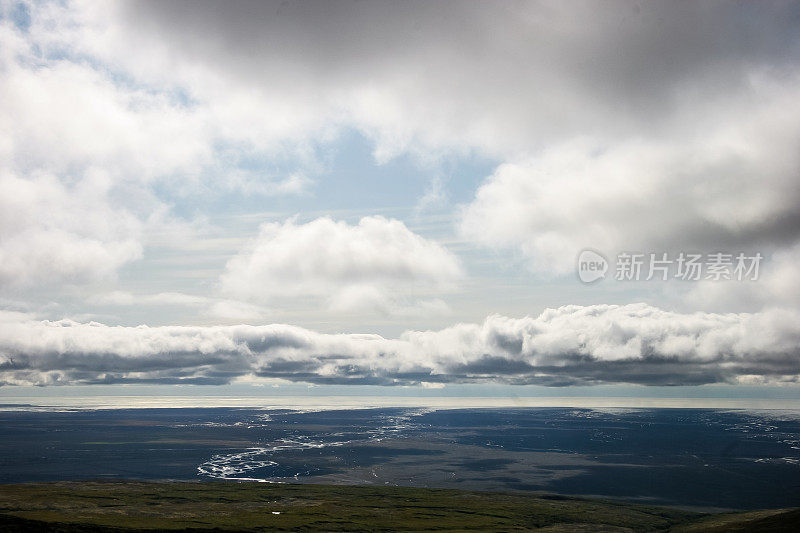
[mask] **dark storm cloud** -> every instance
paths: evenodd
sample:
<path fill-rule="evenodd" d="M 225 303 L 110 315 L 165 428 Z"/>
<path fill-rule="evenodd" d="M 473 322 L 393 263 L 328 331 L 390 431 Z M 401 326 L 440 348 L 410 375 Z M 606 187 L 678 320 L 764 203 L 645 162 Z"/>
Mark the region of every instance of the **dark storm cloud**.
<path fill-rule="evenodd" d="M 342 80 L 367 79 L 415 64 L 429 73 L 433 82 L 444 84 L 458 77 L 472 77 L 476 87 L 498 80 L 495 89 L 519 103 L 535 98 L 536 94 L 517 94 L 521 87 L 530 88 L 553 81 L 574 83 L 620 104 L 641 101 L 651 110 L 662 110 L 675 95 L 670 92 L 683 80 L 712 80 L 721 85 L 741 75 L 741 68 L 755 64 L 771 69 L 797 63 L 800 41 L 797 30 L 800 8 L 796 2 L 771 2 L 758 5 L 742 2 L 579 1 L 575 2 L 460 2 L 246 1 L 225 3 L 185 0 L 170 2 L 124 2 L 122 12 L 134 26 L 178 48 L 180 52 L 256 81 L 266 81 L 280 73 L 313 78 L 327 85 Z"/>

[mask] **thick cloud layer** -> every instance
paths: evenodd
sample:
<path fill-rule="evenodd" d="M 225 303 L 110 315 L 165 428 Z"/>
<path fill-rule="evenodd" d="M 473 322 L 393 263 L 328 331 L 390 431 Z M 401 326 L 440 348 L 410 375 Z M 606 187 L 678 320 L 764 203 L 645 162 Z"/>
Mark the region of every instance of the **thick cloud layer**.
<path fill-rule="evenodd" d="M 323 334 L 287 325 L 211 327 L 114 327 L 91 323 L 36 321 L 22 314 L 4 313 L 0 330 L 0 380 L 6 384 L 127 383 L 181 383 L 220 384 L 243 378 L 272 378 L 309 383 L 399 385 L 425 383 L 473 383 L 492 382 L 559 386 L 576 384 L 627 383 L 651 385 L 678 385 L 751 381 L 797 381 L 800 371 L 800 313 L 776 310 L 757 314 L 677 314 L 642 304 L 622 306 L 570 306 L 547 310 L 537 317 L 514 319 L 492 315 L 481 324 L 461 324 L 439 331 L 410 331 L 393 340 L 374 335 Z"/>
<path fill-rule="evenodd" d="M 767 9 L 725 1 L 697 2 L 448 2 L 243 2 L 223 7 L 214 2 L 149 2 L 124 2 L 104 17 L 117 22 L 116 38 L 138 40 L 150 55 L 168 63 L 208 67 L 291 108 L 303 102 L 324 117 L 356 122 L 389 144 L 418 140 L 425 143 L 470 145 L 505 155 L 529 152 L 539 144 L 579 136 L 615 138 L 649 131 L 656 135 L 697 122 L 697 110 L 749 91 L 753 71 L 780 71 L 796 67 L 800 40 L 796 33 L 797 4 L 773 1 Z"/>
<path fill-rule="evenodd" d="M 522 249 L 538 271 L 566 272 L 580 248 L 593 246 L 611 254 L 630 249 L 698 248 L 780 249 L 800 239 L 797 103 L 800 95 L 800 33 L 796 32 L 799 4 L 779 1 L 757 6 L 734 2 L 590 2 L 240 2 L 223 6 L 216 2 L 35 3 L 28 6 L 27 24 L 14 23 L 14 3 L 3 4 L 0 31 L 0 116 L 3 120 L 0 173 L 3 179 L 26 179 L 29 187 L 46 189 L 36 174 L 42 172 L 61 180 L 66 203 L 83 204 L 74 184 L 93 186 L 92 171 L 109 183 L 108 194 L 95 194 L 98 211 L 117 210 L 139 225 L 163 205 L 132 184 L 169 183 L 173 189 L 190 189 L 205 177 L 204 186 L 242 187 L 276 194 L 299 191 L 308 183 L 300 169 L 281 180 L 251 175 L 235 161 L 249 156 L 293 159 L 301 168 L 310 143 L 333 139 L 338 131 L 352 127 L 373 138 L 379 159 L 409 151 L 432 157 L 444 150 L 475 151 L 505 162 L 488 179 L 464 211 L 462 234 L 481 244 Z M 32 223 L 35 240 L 13 229 L 0 235 L 0 249 L 26 257 L 33 267 L 28 274 L 10 266 L 5 276 L 44 280 L 38 273 L 52 265 L 51 277 L 94 278 L 136 258 L 144 242 L 137 229 L 110 227 L 100 231 Z M 60 240 L 66 248 L 108 247 L 89 253 L 91 265 L 80 265 L 70 256 L 38 257 L 30 243 Z M 59 218 L 76 218 L 81 209 L 64 208 Z M 40 214 L 31 206 L 24 215 L 34 219 Z"/>
<path fill-rule="evenodd" d="M 626 250 L 780 250 L 800 239 L 800 170 L 798 112 L 800 97 L 800 35 L 796 27 L 800 9 L 795 2 L 774 2 L 764 5 L 719 1 L 699 2 L 370 2 L 248 2 L 222 8 L 213 2 L 124 2 L 103 13 L 117 47 L 137 42 L 158 67 L 149 70 L 144 60 L 124 60 L 144 76 L 157 76 L 168 65 L 181 65 L 179 76 L 214 80 L 196 87 L 197 98 L 213 101 L 223 93 L 233 100 L 259 94 L 259 114 L 294 115 L 295 133 L 350 125 L 373 137 L 379 158 L 411 150 L 427 154 L 443 149 L 474 150 L 504 161 L 463 210 L 462 235 L 483 245 L 521 249 L 537 272 L 567 273 L 580 249 L 591 246 L 613 255 Z"/>

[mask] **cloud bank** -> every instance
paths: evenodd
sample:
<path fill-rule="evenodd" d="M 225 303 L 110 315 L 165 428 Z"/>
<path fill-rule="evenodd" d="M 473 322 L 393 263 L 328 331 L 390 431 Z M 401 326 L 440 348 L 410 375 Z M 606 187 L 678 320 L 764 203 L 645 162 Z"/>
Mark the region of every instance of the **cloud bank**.
<path fill-rule="evenodd" d="M 405 385 L 439 383 L 478 383 L 535 384 L 555 386 L 619 383 L 651 385 L 687 385 L 746 382 L 796 382 L 800 373 L 800 313 L 776 310 L 753 314 L 674 313 L 643 304 L 624 305 L 568 306 L 544 311 L 540 316 L 517 319 L 491 315 L 481 324 L 460 324 L 438 331 L 409 331 L 394 340 L 375 335 L 323 334 L 288 325 L 189 327 L 118 327 L 69 321 L 39 321 L 21 313 L 3 313 L 0 334 L 0 379 L 4 384 L 169 383 L 221 384 L 245 378 L 268 378 L 319 384 Z"/>
<path fill-rule="evenodd" d="M 588 0 L 575 2 L 504 2 L 499 5 L 474 2 L 377 1 L 366 5 L 344 1 L 320 2 L 244 2 L 221 9 L 214 1 L 120 2 L 108 8 L 95 8 L 107 26 L 106 47 L 98 53 L 113 54 L 124 44 L 139 44 L 123 61 L 142 75 L 207 76 L 215 78 L 213 87 L 237 96 L 247 88 L 261 95 L 262 105 L 280 102 L 283 110 L 297 112 L 296 126 L 313 116 L 318 123 L 350 122 L 370 133 L 379 143 L 378 152 L 389 153 L 416 143 L 432 146 L 470 146 L 508 157 L 537 150 L 537 145 L 584 136 L 617 139 L 649 133 L 654 136 L 685 132 L 698 123 L 699 111 L 716 112 L 720 105 L 751 95 L 753 73 L 774 73 L 777 78 L 796 67 L 800 41 L 794 27 L 799 8 L 792 2 L 771 2 L 767 9 L 722 1 L 673 3 Z M 196 87 L 198 96 L 211 89 Z"/>

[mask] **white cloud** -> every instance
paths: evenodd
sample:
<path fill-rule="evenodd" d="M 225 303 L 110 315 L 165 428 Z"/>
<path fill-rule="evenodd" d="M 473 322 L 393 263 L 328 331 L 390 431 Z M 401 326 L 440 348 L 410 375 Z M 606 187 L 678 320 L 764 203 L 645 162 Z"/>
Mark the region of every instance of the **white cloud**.
<path fill-rule="evenodd" d="M 695 308 L 714 311 L 739 311 L 774 306 L 793 308 L 800 306 L 800 249 L 800 242 L 792 246 L 783 248 L 766 257 L 760 266 L 758 279 L 742 281 L 735 280 L 702 281 L 692 286 L 685 297 L 686 302 Z"/>
<path fill-rule="evenodd" d="M 722 250 L 738 251 L 785 245 L 800 237 L 800 193 L 797 171 L 800 166 L 800 152 L 791 147 L 800 144 L 800 124 L 786 118 L 799 113 L 800 78 L 791 78 L 784 84 L 754 82 L 757 103 L 741 107 L 733 105 L 726 110 L 730 118 L 715 115 L 712 121 L 703 118 L 697 131 L 680 139 L 640 140 L 611 144 L 587 139 L 553 146 L 524 162 L 503 164 L 478 190 L 475 198 L 463 211 L 462 230 L 465 235 L 489 246 L 518 247 L 529 257 L 534 270 L 568 272 L 581 248 L 591 247 L 612 255 L 626 251 Z"/>
<path fill-rule="evenodd" d="M 800 347 L 800 313 L 778 309 L 754 314 L 675 313 L 642 304 L 622 306 L 569 306 L 547 310 L 537 317 L 513 319 L 495 315 L 478 324 L 461 324 L 439 331 L 410 331 L 393 340 L 374 335 L 322 334 L 289 325 L 188 327 L 113 327 L 95 323 L 37 321 L 22 313 L 0 313 L 0 355 L 0 380 L 6 384 L 44 384 L 144 382 L 215 384 L 256 377 L 277 378 L 300 382 L 396 385 L 426 383 L 534 383 L 555 386 L 574 384 L 631 383 L 650 385 L 683 385 L 760 380 L 764 382 L 798 381 L 800 366 L 796 356 Z"/>
<path fill-rule="evenodd" d="M 207 297 L 174 292 L 165 292 L 153 294 L 136 295 L 126 291 L 114 291 L 107 293 L 103 293 L 91 296 L 88 301 L 93 304 L 98 305 L 127 306 L 143 304 L 190 306 L 200 306 L 209 304 L 214 301 Z"/>
<path fill-rule="evenodd" d="M 96 305 L 125 306 L 133 305 L 136 301 L 136 297 L 132 293 L 125 291 L 113 291 L 111 292 L 93 295 L 87 299 L 91 304 Z"/>
<path fill-rule="evenodd" d="M 312 182 L 298 171 L 281 180 L 255 176 L 237 167 L 234 147 L 251 156 L 266 150 L 278 153 L 286 149 L 274 136 L 264 143 L 252 129 L 240 136 L 234 116 L 228 124 L 224 115 L 186 96 L 172 80 L 141 80 L 119 60 L 102 53 L 102 35 L 110 31 L 76 5 L 51 2 L 26 4 L 32 20 L 28 28 L 17 27 L 9 14 L 15 5 L 0 3 L 0 198 L 0 289 L 5 292 L 40 285 L 83 284 L 113 277 L 122 266 L 141 257 L 152 233 L 161 234 L 190 226 L 170 215 L 168 207 L 150 187 L 155 183 L 178 193 L 193 192 L 199 182 L 210 191 L 233 187 L 270 194 L 299 194 Z"/>
<path fill-rule="evenodd" d="M 112 292 L 96 294 L 87 299 L 90 304 L 102 306 L 174 306 L 198 308 L 202 316 L 209 317 L 220 323 L 239 323 L 251 321 L 262 321 L 268 318 L 270 314 L 269 310 L 264 307 L 240 301 L 174 292 L 166 292 L 151 294 L 135 294 L 125 291 L 112 291 Z"/>
<path fill-rule="evenodd" d="M 266 223 L 261 226 L 259 236 L 244 250 L 229 261 L 220 282 L 223 292 L 241 300 L 268 303 L 281 298 L 310 297 L 324 301 L 335 311 L 365 309 L 387 313 L 402 312 L 409 305 L 402 302 L 419 293 L 428 294 L 432 292 L 452 290 L 463 274 L 458 259 L 442 246 L 413 233 L 400 221 L 373 216 L 362 218 L 355 226 L 323 217 L 301 225 L 290 219 L 283 223 Z M 432 310 L 441 309 L 441 303 L 416 302 L 411 307 Z"/>
<path fill-rule="evenodd" d="M 81 283 L 112 276 L 121 265 L 138 257 L 142 254 L 141 235 L 143 223 L 125 209 L 115 209 L 108 198 L 108 182 L 100 174 L 89 177 L 72 186 L 65 185 L 53 177 L 45 175 L 24 179 L 6 174 L 0 168 L 0 288 L 16 290 L 37 285 L 53 286 L 65 283 Z"/>
<path fill-rule="evenodd" d="M 220 300 L 213 301 L 205 311 L 204 314 L 218 320 L 229 322 L 239 323 L 249 321 L 262 321 L 269 316 L 269 310 L 262 306 L 252 304 L 233 300 Z"/>
<path fill-rule="evenodd" d="M 447 303 L 438 298 L 417 300 L 409 302 L 409 298 L 399 294 L 392 295 L 392 292 L 403 292 L 398 290 L 390 291 L 386 288 L 366 283 L 360 283 L 347 286 L 335 292 L 328 298 L 327 306 L 330 311 L 343 313 L 360 311 L 385 316 L 410 317 L 429 317 L 449 314 L 451 310 Z"/>
<path fill-rule="evenodd" d="M 292 174 L 282 181 L 276 184 L 276 190 L 282 194 L 299 194 L 305 192 L 313 182 L 307 177 L 301 173 L 297 172 Z"/>
<path fill-rule="evenodd" d="M 19 32 L 8 22 L 0 26 L 0 40 L 3 44 L 0 60 L 3 73 L 0 83 L 0 122 L 4 124 L 2 152 L 4 164 L 21 173 L 43 171 L 65 177 L 79 176 L 89 169 L 102 169 L 116 180 L 150 180 L 175 173 L 196 174 L 212 157 L 208 126 L 202 123 L 202 117 L 181 105 L 166 93 L 117 81 L 112 74 L 100 66 L 94 67 L 90 60 L 71 59 L 70 43 L 52 42 L 63 26 L 51 18 L 70 13 L 46 3 L 39 9 L 34 8 L 33 25 L 28 33 Z"/>

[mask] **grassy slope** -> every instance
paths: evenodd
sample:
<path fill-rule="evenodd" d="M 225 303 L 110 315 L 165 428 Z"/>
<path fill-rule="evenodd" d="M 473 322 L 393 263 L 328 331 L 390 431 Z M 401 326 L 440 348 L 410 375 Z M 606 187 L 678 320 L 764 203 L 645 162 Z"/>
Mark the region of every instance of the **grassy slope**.
<path fill-rule="evenodd" d="M 793 517 L 795 529 L 798 525 L 798 512 L 779 514 L 775 511 L 732 515 L 709 516 L 677 510 L 587 499 L 392 487 L 240 484 L 231 483 L 65 482 L 45 484 L 0 485 L 0 531 L 102 531 L 109 527 L 135 529 L 203 529 L 287 531 L 308 530 L 341 531 L 413 531 L 436 530 L 459 531 L 510 531 L 543 528 L 547 531 L 664 531 L 677 526 L 682 531 L 727 531 L 746 523 L 750 532 L 760 519 L 774 529 Z"/>

